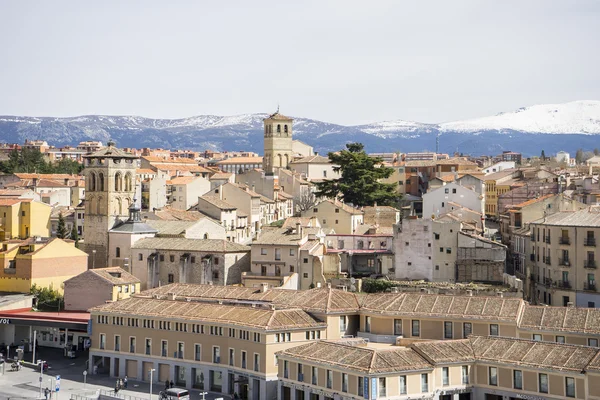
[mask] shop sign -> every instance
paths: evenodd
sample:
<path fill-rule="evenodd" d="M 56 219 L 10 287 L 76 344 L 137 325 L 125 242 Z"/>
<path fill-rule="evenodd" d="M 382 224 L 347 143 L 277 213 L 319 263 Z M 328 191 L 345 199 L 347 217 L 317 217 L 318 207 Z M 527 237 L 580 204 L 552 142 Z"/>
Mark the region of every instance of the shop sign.
<path fill-rule="evenodd" d="M 11 320 L 7 318 L 0 318 L 0 324 L 10 324 L 11 322 Z"/>

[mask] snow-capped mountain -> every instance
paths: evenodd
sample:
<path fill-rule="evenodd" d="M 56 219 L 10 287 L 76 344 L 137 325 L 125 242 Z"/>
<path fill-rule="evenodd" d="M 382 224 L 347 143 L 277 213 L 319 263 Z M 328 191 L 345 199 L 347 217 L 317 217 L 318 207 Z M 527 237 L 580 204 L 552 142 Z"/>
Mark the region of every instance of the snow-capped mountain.
<path fill-rule="evenodd" d="M 339 149 L 349 142 L 363 142 L 367 151 L 376 152 L 435 150 L 436 138 L 440 136 L 440 151 L 451 153 L 457 151 L 467 154 L 494 154 L 507 149 L 538 155 L 542 148 L 548 154 L 562 150 L 574 153 L 578 148 L 591 149 L 599 146 L 600 122 L 600 101 L 576 101 L 571 103 L 532 106 L 494 116 L 439 124 L 428 124 L 400 120 L 374 123 L 356 126 L 346 126 L 304 118 L 294 118 L 294 137 L 314 146 L 315 150 L 322 153 Z M 231 150 L 247 150 L 263 153 L 263 120 L 268 114 L 243 114 L 232 116 L 203 115 L 178 119 L 155 119 L 136 116 L 116 116 L 94 115 L 64 118 L 42 117 L 0 116 L 0 142 L 22 143 L 27 139 L 42 139 L 55 146 L 74 145 L 85 140 L 100 140 L 105 142 L 112 137 L 122 147 L 138 147 Z"/>

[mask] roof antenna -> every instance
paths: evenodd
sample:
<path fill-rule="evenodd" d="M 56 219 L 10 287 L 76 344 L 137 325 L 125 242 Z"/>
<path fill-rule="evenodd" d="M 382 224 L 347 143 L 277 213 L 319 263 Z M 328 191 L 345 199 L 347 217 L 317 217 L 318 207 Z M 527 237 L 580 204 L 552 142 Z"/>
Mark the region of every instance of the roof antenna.
<path fill-rule="evenodd" d="M 278 114 L 280 110 L 279 102 L 278 101 L 277 112 Z"/>

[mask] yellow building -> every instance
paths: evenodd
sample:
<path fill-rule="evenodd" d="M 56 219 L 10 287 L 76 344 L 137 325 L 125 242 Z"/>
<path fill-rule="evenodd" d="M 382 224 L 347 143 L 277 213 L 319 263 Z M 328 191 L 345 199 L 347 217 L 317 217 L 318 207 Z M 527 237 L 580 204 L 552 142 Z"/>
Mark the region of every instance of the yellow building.
<path fill-rule="evenodd" d="M 62 284 L 66 280 L 85 271 L 87 267 L 87 254 L 75 247 L 74 242 L 69 242 L 56 238 L 51 239 L 30 239 L 22 241 L 6 242 L 2 243 L 2 248 L 0 252 L 0 263 L 3 267 L 0 271 L 0 291 L 9 292 L 29 293 L 32 286 L 46 287 L 63 292 Z"/>
<path fill-rule="evenodd" d="M 46 237 L 50 237 L 50 216 L 52 207 L 50 205 L 29 199 L 9 198 L 4 199 L 0 199 L 0 241 L 18 238 L 23 239 L 34 236 Z"/>
<path fill-rule="evenodd" d="M 514 169 L 507 169 L 502 171 L 486 175 L 482 178 L 485 183 L 485 214 L 489 217 L 498 218 L 499 214 L 498 207 L 498 196 L 510 190 L 510 184 L 507 189 L 505 182 L 512 181 L 512 177 L 515 171 Z"/>

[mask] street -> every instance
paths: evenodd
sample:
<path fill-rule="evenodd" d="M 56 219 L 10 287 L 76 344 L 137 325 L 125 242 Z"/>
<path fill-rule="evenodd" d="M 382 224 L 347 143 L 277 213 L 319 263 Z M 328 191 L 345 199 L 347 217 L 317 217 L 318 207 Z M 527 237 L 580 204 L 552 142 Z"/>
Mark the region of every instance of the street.
<path fill-rule="evenodd" d="M 70 359 L 63 357 L 62 350 L 41 347 L 35 359 L 48 361 L 49 369 L 43 373 L 42 388 L 40 397 L 40 369 L 31 367 L 32 356 L 31 352 L 24 355 L 25 365 L 20 371 L 11 371 L 11 360 L 0 366 L 0 400 L 31 399 L 44 399 L 44 388 L 52 389 L 56 387 L 56 376 L 60 376 L 60 387 L 58 392 L 52 393 L 52 400 L 68 400 L 74 395 L 95 397 L 96 391 L 101 390 L 109 391 L 114 393 L 116 379 L 105 375 L 87 375 L 85 384 L 83 375 L 87 359 L 87 354 L 81 354 L 78 358 Z M 127 389 L 123 389 L 118 392 L 118 398 L 124 398 L 128 396 L 139 399 L 149 399 L 149 383 L 129 380 Z M 165 387 L 161 382 L 153 384 L 153 400 L 158 400 L 158 393 Z M 205 398 L 211 400 L 219 398 L 230 399 L 227 395 L 212 393 L 208 393 Z M 201 400 L 200 391 L 192 389 L 190 393 L 191 400 Z"/>

